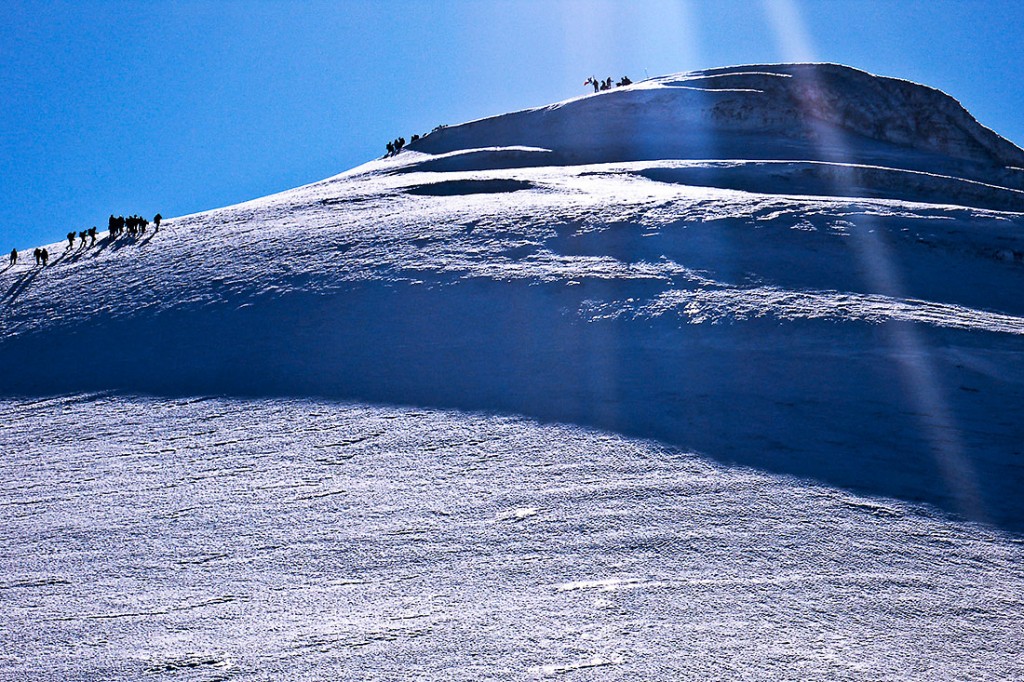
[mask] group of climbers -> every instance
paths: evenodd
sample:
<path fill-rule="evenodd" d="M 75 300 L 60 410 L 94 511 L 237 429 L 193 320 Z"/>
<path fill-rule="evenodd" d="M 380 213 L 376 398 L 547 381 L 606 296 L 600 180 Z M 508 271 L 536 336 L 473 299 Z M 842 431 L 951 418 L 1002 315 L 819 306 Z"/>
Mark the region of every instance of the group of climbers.
<path fill-rule="evenodd" d="M 141 234 L 145 234 L 150 222 L 141 216 L 135 215 L 126 218 L 122 216 L 115 217 L 112 213 L 108 220 L 108 230 L 111 238 L 115 238 L 126 232 L 130 236 L 135 236 Z M 154 217 L 153 222 L 156 231 L 158 231 L 162 217 L 159 213 Z"/>
<path fill-rule="evenodd" d="M 631 85 L 632 81 L 627 76 L 623 76 L 619 81 L 613 84 L 613 79 L 610 77 L 604 80 L 599 81 L 593 75 L 585 81 L 583 85 L 592 85 L 595 93 L 601 91 L 609 90 L 613 87 L 619 87 Z"/>
<path fill-rule="evenodd" d="M 387 152 L 385 157 L 393 156 L 402 151 L 406 144 L 406 141 L 404 137 L 400 137 L 395 140 L 387 143 L 386 146 Z M 411 137 L 410 142 L 414 142 L 420 139 L 420 135 L 415 134 Z"/>
<path fill-rule="evenodd" d="M 135 215 L 125 218 L 121 216 L 116 217 L 111 215 L 109 221 L 109 229 L 108 240 L 113 240 L 126 231 L 129 236 L 134 236 L 145 233 L 150 222 L 141 216 Z M 66 236 L 68 243 L 66 251 L 74 248 L 76 236 L 79 240 L 79 249 L 94 246 L 97 240 L 97 229 L 95 226 L 86 230 L 68 232 Z M 49 258 L 49 251 L 44 248 L 36 248 L 33 253 L 36 265 L 47 266 Z M 12 267 L 17 264 L 19 256 L 17 249 L 12 249 L 9 258 L 9 266 Z M 163 218 L 158 212 L 152 221 L 157 231 Z"/>

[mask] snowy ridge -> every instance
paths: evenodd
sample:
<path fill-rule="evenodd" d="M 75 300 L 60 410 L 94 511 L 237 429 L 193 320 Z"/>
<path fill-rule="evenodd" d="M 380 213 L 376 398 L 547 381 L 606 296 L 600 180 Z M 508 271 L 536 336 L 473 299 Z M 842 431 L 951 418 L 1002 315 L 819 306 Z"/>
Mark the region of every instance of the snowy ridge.
<path fill-rule="evenodd" d="M 969 309 L 960 306 L 882 296 L 840 292 L 790 291 L 775 287 L 723 288 L 703 287 L 695 290 L 672 290 L 662 293 L 654 300 L 637 307 L 620 301 L 613 302 L 591 312 L 591 319 L 601 316 L 606 309 L 612 318 L 624 315 L 651 318 L 674 312 L 693 324 L 770 316 L 783 320 L 807 319 L 862 320 L 878 324 L 893 321 L 922 323 L 941 327 L 1024 335 L 1024 318 Z"/>
<path fill-rule="evenodd" d="M 660 159 L 753 159 L 839 161 L 908 169 L 931 170 L 1020 189 L 1023 181 L 1024 150 L 978 123 L 956 100 L 938 90 L 904 80 L 881 77 L 837 64 L 787 64 L 731 67 L 655 78 L 630 86 L 573 99 L 550 106 L 501 115 L 438 130 L 409 147 L 434 154 L 472 148 L 474 140 L 487 140 L 491 145 L 540 147 L 552 151 L 550 157 L 564 163 Z"/>

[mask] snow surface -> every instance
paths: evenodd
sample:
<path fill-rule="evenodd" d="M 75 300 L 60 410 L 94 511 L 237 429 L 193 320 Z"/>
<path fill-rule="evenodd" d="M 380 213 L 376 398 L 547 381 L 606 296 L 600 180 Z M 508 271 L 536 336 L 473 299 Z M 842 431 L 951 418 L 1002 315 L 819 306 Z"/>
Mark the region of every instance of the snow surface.
<path fill-rule="evenodd" d="M 1021 675 L 1020 613 L 1024 610 L 1024 547 L 1019 538 L 938 517 L 925 508 L 718 465 L 658 444 L 570 426 L 542 425 L 517 418 L 300 400 L 160 399 L 82 395 L 26 402 L 0 402 L 3 496 L 0 506 L 0 599 L 4 612 L 0 680 L 541 679 L 593 668 L 583 679 L 799 679 L 803 680 L 1012 679 Z"/>
<path fill-rule="evenodd" d="M 47 269 L 23 262 L 0 272 L 0 442 L 3 446 L 2 538 L 0 679 L 166 679 L 505 678 L 567 674 L 598 678 L 1003 679 L 1024 676 L 1020 637 L 1024 335 L 1021 152 L 935 89 L 833 65 L 763 65 L 685 74 L 435 131 L 401 153 L 315 184 L 223 209 L 165 221 L 160 231 L 71 250 L 54 243 Z"/>

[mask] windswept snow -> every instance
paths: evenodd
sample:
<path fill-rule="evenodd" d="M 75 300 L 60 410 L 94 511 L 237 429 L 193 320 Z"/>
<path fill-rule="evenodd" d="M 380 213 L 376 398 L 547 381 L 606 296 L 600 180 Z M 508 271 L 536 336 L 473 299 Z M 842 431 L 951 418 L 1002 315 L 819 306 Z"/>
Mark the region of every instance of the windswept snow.
<path fill-rule="evenodd" d="M 0 402 L 1 475 L 0 598 L 4 612 L 0 680 L 541 679 L 587 670 L 599 679 L 796 679 L 809 680 L 1010 679 L 1021 676 L 1020 614 L 1024 606 L 1024 550 L 1019 540 L 982 527 L 948 522 L 925 508 L 727 467 L 653 443 L 590 430 L 483 415 L 309 401 L 164 400 L 83 395 L 26 403 Z"/>
<path fill-rule="evenodd" d="M 706 287 L 701 289 L 665 291 L 653 301 L 634 306 L 630 302 L 614 301 L 593 311 L 593 315 L 647 317 L 651 318 L 674 312 L 690 323 L 696 324 L 770 316 L 780 320 L 819 319 L 846 321 L 862 320 L 878 324 L 893 321 L 923 323 L 940 327 L 997 332 L 1024 335 L 1024 318 L 969 309 L 964 307 L 917 300 L 901 299 L 887 296 L 838 292 L 792 291 L 775 287 L 721 288 Z"/>
<path fill-rule="evenodd" d="M 976 122 L 955 100 L 931 88 L 833 65 L 762 65 L 677 75 L 435 131 L 399 154 L 292 191 L 162 223 L 160 231 L 71 250 L 52 244 L 49 268 L 23 261 L 0 272 L 0 442 L 5 453 L 0 603 L 7 615 L 0 678 L 330 679 L 587 677 L 594 678 L 1006 679 L 1022 676 L 1020 535 L 1024 530 L 1024 282 L 1023 151 Z"/>

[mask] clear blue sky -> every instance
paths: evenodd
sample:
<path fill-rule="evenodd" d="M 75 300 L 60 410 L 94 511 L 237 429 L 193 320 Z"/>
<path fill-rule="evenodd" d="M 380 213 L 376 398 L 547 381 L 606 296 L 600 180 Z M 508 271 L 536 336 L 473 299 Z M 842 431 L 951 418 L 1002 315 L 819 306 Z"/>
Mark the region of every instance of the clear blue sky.
<path fill-rule="evenodd" d="M 382 154 L 386 140 L 488 115 L 544 104 L 584 93 L 583 80 L 590 75 L 634 78 L 739 63 L 809 60 L 834 61 L 935 86 L 957 97 L 982 123 L 1023 144 L 1024 2 L 988 0 L 567 0 L 361 1 L 162 0 L 42 2 L 6 0 L 0 4 L 0 251 L 62 240 L 68 230 L 104 224 L 109 213 L 175 216 L 234 203 L 322 179 Z"/>

